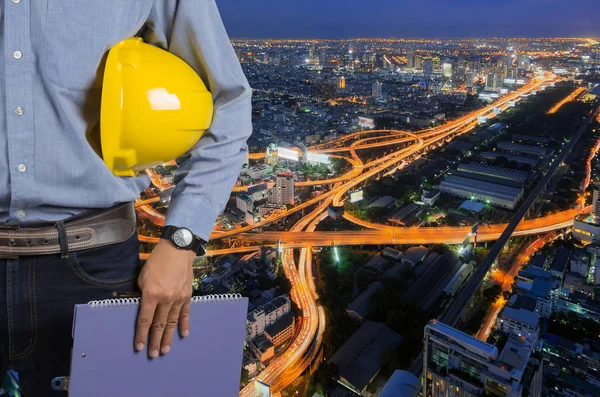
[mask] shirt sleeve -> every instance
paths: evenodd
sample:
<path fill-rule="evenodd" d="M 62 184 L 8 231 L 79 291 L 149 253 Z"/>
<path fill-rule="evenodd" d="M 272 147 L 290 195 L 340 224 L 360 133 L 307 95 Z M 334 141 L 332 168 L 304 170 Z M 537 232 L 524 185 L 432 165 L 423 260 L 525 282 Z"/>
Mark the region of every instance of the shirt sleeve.
<path fill-rule="evenodd" d="M 155 0 L 147 22 L 145 41 L 166 49 L 184 60 L 198 73 L 212 93 L 214 104 L 213 124 L 183 158 L 187 158 L 178 168 L 175 175 L 175 185 L 164 224 L 189 228 L 196 235 L 208 241 L 217 217 L 223 211 L 242 166 L 248 161 L 247 140 L 252 133 L 251 110 L 251 90 L 226 31 L 214 0 Z"/>

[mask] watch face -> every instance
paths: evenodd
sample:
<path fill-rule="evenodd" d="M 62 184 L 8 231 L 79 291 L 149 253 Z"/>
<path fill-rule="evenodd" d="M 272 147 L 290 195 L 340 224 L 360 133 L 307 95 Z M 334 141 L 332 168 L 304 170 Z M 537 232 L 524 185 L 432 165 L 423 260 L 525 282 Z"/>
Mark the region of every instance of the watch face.
<path fill-rule="evenodd" d="M 187 247 L 192 243 L 193 239 L 193 235 L 190 230 L 183 228 L 179 228 L 181 229 L 176 230 L 173 235 L 173 240 L 176 245 L 183 248 Z"/>

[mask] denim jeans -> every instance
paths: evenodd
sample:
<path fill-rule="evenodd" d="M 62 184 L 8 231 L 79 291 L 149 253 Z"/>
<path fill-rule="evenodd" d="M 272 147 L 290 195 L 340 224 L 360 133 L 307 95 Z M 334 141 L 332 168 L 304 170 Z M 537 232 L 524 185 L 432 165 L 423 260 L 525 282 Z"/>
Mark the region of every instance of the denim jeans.
<path fill-rule="evenodd" d="M 75 304 L 87 303 L 92 300 L 111 299 L 121 293 L 139 292 L 137 278 L 142 266 L 139 256 L 138 236 L 136 231 L 127 241 L 106 246 L 70 252 L 68 259 L 61 259 L 60 254 L 27 256 L 22 256 L 16 259 L 0 259 L 0 379 L 4 378 L 7 368 L 11 367 L 18 372 L 23 397 L 66 397 L 68 393 L 55 391 L 51 388 L 51 381 L 55 376 L 69 376 L 72 344 L 71 331 Z"/>

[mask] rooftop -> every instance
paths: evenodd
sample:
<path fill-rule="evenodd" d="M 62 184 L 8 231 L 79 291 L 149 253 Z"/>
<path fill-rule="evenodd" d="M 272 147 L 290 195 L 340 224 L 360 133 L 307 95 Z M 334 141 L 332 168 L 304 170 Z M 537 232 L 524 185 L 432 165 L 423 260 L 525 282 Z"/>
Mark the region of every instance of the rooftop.
<path fill-rule="evenodd" d="M 562 246 L 557 249 L 556 255 L 550 269 L 551 271 L 560 273 L 564 273 L 570 256 L 571 254 L 571 250 L 563 246 Z"/>
<path fill-rule="evenodd" d="M 371 299 L 377 290 L 384 287 L 384 283 L 377 281 L 372 283 L 353 301 L 347 306 L 346 310 L 351 311 L 355 313 L 362 319 L 366 318 L 369 312 L 370 307 Z"/>
<path fill-rule="evenodd" d="M 552 276 L 551 273 L 542 269 L 537 267 L 529 266 L 528 268 L 520 270 L 518 273 L 519 276 L 530 279 L 540 278 L 544 278 L 550 280 Z"/>
<path fill-rule="evenodd" d="M 418 246 L 416 247 L 412 247 L 410 248 L 406 251 L 405 252 L 402 257 L 402 261 L 406 261 L 415 264 L 423 259 L 429 253 L 429 249 L 423 246 Z"/>
<path fill-rule="evenodd" d="M 503 318 L 507 318 L 515 320 L 523 324 L 528 325 L 532 327 L 537 327 L 539 320 L 539 313 L 529 311 L 522 308 L 516 309 L 509 307 L 504 307 L 504 308 L 498 317 Z"/>
<path fill-rule="evenodd" d="M 436 320 L 431 320 L 428 324 L 426 328 L 430 329 L 444 335 L 465 348 L 470 351 L 473 351 L 480 355 L 484 356 L 489 359 L 496 359 L 498 356 L 498 350 L 496 346 L 484 342 L 474 337 Z"/>
<path fill-rule="evenodd" d="M 378 397 L 416 397 L 421 387 L 420 380 L 410 372 L 402 370 L 396 370 L 394 372 L 378 395 Z"/>
<path fill-rule="evenodd" d="M 339 349 L 331 358 L 329 362 L 337 365 L 339 376 L 351 384 L 357 390 L 362 391 L 381 367 L 381 359 L 385 350 L 396 347 L 402 340 L 402 337 L 382 323 L 378 323 L 370 321 L 366 321 L 361 326 Z"/>
<path fill-rule="evenodd" d="M 533 280 L 532 286 L 530 292 L 533 296 L 541 298 L 549 297 L 551 288 L 551 284 L 548 280 L 540 279 L 535 278 L 537 279 Z"/>
<path fill-rule="evenodd" d="M 463 209 L 479 213 L 484 207 L 484 205 L 482 202 L 478 202 L 473 200 L 467 200 L 463 202 L 459 208 L 459 209 Z"/>
<path fill-rule="evenodd" d="M 385 208 L 389 207 L 394 204 L 396 200 L 394 197 L 390 196 L 381 196 L 383 197 L 378 197 L 371 201 L 368 205 L 369 208 L 376 207 Z"/>
<path fill-rule="evenodd" d="M 511 335 L 508 340 L 501 353 L 498 361 L 507 367 L 503 367 L 511 373 L 511 378 L 520 380 L 524 372 L 532 352 L 532 347 L 526 344 L 523 340 Z"/>
<path fill-rule="evenodd" d="M 286 329 L 292 325 L 294 320 L 293 316 L 290 311 L 281 317 L 276 321 L 270 325 L 265 328 L 265 333 L 273 337 Z"/>
<path fill-rule="evenodd" d="M 522 189 L 496 184 L 458 176 L 452 175 L 445 178 L 441 183 L 439 188 L 444 188 L 444 187 L 456 189 L 474 194 L 479 194 L 485 197 L 495 198 L 509 200 L 517 200 L 520 196 L 522 192 Z"/>

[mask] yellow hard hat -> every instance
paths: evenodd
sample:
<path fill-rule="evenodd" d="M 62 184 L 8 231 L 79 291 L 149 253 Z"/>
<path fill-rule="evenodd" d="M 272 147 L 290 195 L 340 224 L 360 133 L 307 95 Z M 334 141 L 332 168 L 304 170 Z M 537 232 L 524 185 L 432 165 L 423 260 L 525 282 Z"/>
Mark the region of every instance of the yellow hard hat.
<path fill-rule="evenodd" d="M 117 44 L 109 51 L 103 78 L 100 126 L 100 136 L 103 159 L 112 173 L 118 176 L 134 176 L 137 172 L 163 163 L 181 156 L 194 146 L 211 123 L 213 115 L 213 103 L 212 96 L 197 73 L 181 59 L 166 51 L 145 43 L 138 37 L 124 40 Z"/>

